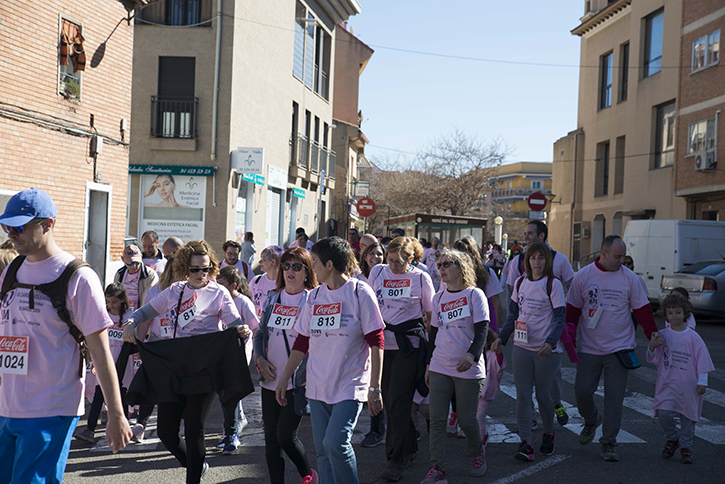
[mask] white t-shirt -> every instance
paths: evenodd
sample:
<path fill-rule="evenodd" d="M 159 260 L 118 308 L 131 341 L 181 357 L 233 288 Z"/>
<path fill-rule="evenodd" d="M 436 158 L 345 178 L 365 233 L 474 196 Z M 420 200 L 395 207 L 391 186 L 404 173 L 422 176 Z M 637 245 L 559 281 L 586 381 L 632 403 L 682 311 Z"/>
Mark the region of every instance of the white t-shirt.
<path fill-rule="evenodd" d="M 141 270 L 138 270 L 135 274 L 131 274 L 128 269 L 124 273 L 121 283 L 124 285 L 129 302 L 129 307 L 131 311 L 139 308 L 139 292 L 138 288 L 141 274 Z"/>
<path fill-rule="evenodd" d="M 553 328 L 553 309 L 566 306 L 562 282 L 555 278 L 552 282 L 551 297 L 547 295 L 548 278 L 543 277 L 536 281 L 531 281 L 527 278 L 523 279 L 519 288 L 516 287 L 518 281 L 514 284 L 511 300 L 518 303 L 519 311 L 518 319 L 515 323 L 513 338 L 514 344 L 522 348 L 532 351 L 537 351 L 546 340 Z M 558 341 L 553 346 L 558 347 Z"/>
<path fill-rule="evenodd" d="M 148 303 L 161 315 L 179 308 L 178 318 L 174 313 L 174 320 L 170 321 L 171 325 L 171 337 L 176 325 L 176 337 L 194 336 L 223 330 L 223 325 L 229 325 L 241 317 L 234 302 L 226 289 L 213 281 L 209 281 L 207 285 L 199 289 L 189 286 L 186 281 L 174 283 Z M 182 291 L 181 304 L 179 302 Z"/>
<path fill-rule="evenodd" d="M 78 376 L 80 352 L 67 324 L 59 318 L 48 297 L 38 290 L 34 290 L 34 309 L 29 309 L 29 289 L 16 288 L 5 296 L 0 313 L 0 346 L 10 343 L 5 337 L 28 337 L 27 375 L 2 373 L 2 383 L 0 387 L 0 416 L 10 418 L 40 418 L 60 416 L 82 416 L 85 410 L 82 398 L 84 391 L 84 378 Z M 69 281 L 66 302 L 72 320 L 85 336 L 107 329 L 113 325 L 105 306 L 105 297 L 99 278 L 91 267 L 82 267 Z M 18 270 L 17 282 L 29 284 L 43 284 L 56 280 L 74 257 L 65 251 L 44 260 L 33 262 L 26 260 Z"/>
<path fill-rule="evenodd" d="M 369 275 L 369 284 L 374 290 L 383 320 L 388 324 L 395 325 L 414 319 L 423 318 L 423 312 L 431 312 L 434 289 L 430 276 L 415 266 L 403 274 L 394 274 L 387 264 L 379 264 L 372 269 Z M 393 332 L 385 329 L 385 350 L 398 350 L 399 348 Z M 419 347 L 420 341 L 418 337 L 408 336 L 415 348 Z"/>
<path fill-rule="evenodd" d="M 253 296 L 253 303 L 257 311 L 257 316 L 261 317 L 263 306 L 269 292 L 270 291 L 276 290 L 276 279 L 270 279 L 265 272 L 259 277 L 255 276 L 250 282 L 250 286 Z"/>
<path fill-rule="evenodd" d="M 437 258 L 441 250 L 430 248 L 425 250 L 422 258 L 422 262 L 428 267 L 430 273 L 434 288 L 437 292 L 439 290 L 441 281 L 440 274 L 437 268 L 436 264 Z"/>
<path fill-rule="evenodd" d="M 563 283 L 572 280 L 575 274 L 568 259 L 564 254 L 557 252 L 553 261 L 553 275 Z M 525 274 L 525 264 L 523 265 L 524 269 L 523 271 L 519 271 L 519 258 L 524 258 L 525 252 L 510 261 L 506 280 L 508 285 L 512 286 L 520 276 Z"/>
<path fill-rule="evenodd" d="M 241 273 L 243 277 L 245 277 L 248 281 L 250 276 L 249 269 L 249 265 L 246 266 L 246 272 L 245 270 L 245 266 L 243 261 L 242 260 L 238 260 L 234 265 Z M 229 265 L 226 261 L 227 260 L 223 259 L 220 264 L 220 269 L 225 267 Z"/>
<path fill-rule="evenodd" d="M 435 347 L 428 370 L 453 377 L 467 379 L 476 379 L 485 378 L 486 374 L 485 364 L 483 355 L 467 371 L 460 373 L 456 371 L 456 367 L 462 356 L 468 351 L 475 335 L 474 323 L 489 321 L 489 313 L 488 304 L 485 294 L 478 288 L 470 287 L 461 291 L 451 292 L 446 289 L 436 294 L 433 300 L 434 306 L 434 313 L 430 324 L 438 328 L 435 343 Z"/>
<path fill-rule="evenodd" d="M 168 259 L 163 258 L 159 259 L 155 258 L 146 258 L 142 258 L 142 262 L 157 273 L 160 276 L 164 271 Z"/>
<path fill-rule="evenodd" d="M 256 310 L 251 300 L 242 294 L 239 295 L 239 296 L 233 299 L 235 305 L 240 315 L 243 324 L 247 325 L 252 332 L 259 327 L 259 320 L 256 314 Z M 253 349 L 253 336 L 250 334 L 245 340 L 245 353 L 249 364 L 251 364 L 251 360 Z"/>
<path fill-rule="evenodd" d="M 306 248 L 309 252 L 314 244 L 311 240 L 308 239 L 306 244 Z M 297 240 L 294 240 L 289 246 L 289 248 L 299 247 Z"/>
<path fill-rule="evenodd" d="M 635 331 L 631 316 L 632 311 L 643 307 L 649 303 L 646 293 L 643 289 L 637 275 L 623 266 L 617 271 L 605 271 L 598 268 L 596 262 L 584 267 L 575 275 L 566 299 L 566 303 L 582 310 L 580 326 L 581 330 L 581 351 L 588 354 L 599 355 L 608 355 L 617 351 L 635 348 Z M 596 313 L 601 306 L 598 322 Z"/>
<path fill-rule="evenodd" d="M 309 337 L 309 354 L 307 366 L 307 379 L 306 396 L 332 405 L 345 400 L 366 401 L 370 382 L 371 365 L 370 360 L 370 348 L 364 336 L 384 327 L 375 296 L 370 286 L 355 279 L 350 279 L 341 287 L 332 291 L 325 284 L 311 291 L 300 315 L 295 324 L 295 329 L 299 334 Z M 331 324 L 335 327 L 339 325 L 339 329 L 329 329 Z"/>
<path fill-rule="evenodd" d="M 279 301 L 271 313 L 267 328 L 268 338 L 267 360 L 276 368 L 275 373 L 278 377 L 282 373 L 289 359 L 283 331 L 286 332 L 287 342 L 291 352 L 298 334 L 293 325 L 300 316 L 301 310 L 306 301 L 309 291 L 305 290 L 291 296 L 286 290 L 282 290 Z M 260 381 L 260 385 L 264 388 L 272 391 L 276 390 L 277 381 Z M 293 317 L 292 328 L 288 329 L 281 329 L 290 323 L 284 319 Z M 289 380 L 287 391 L 293 387 L 292 379 Z"/>
<path fill-rule="evenodd" d="M 484 269 L 488 271 L 489 278 L 484 290 L 486 297 L 490 298 L 496 295 L 503 293 L 502 285 L 494 271 L 489 267 L 484 265 Z"/>

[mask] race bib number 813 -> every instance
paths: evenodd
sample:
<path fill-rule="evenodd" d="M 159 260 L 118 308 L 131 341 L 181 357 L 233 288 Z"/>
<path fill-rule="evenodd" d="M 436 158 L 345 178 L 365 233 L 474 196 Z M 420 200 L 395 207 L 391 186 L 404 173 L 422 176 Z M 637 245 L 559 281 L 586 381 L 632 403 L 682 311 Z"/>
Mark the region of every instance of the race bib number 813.
<path fill-rule="evenodd" d="M 341 318 L 341 302 L 336 303 L 326 304 L 315 304 L 313 307 L 313 313 L 310 325 L 310 330 L 324 330 L 322 331 L 336 330 L 340 328 Z"/>

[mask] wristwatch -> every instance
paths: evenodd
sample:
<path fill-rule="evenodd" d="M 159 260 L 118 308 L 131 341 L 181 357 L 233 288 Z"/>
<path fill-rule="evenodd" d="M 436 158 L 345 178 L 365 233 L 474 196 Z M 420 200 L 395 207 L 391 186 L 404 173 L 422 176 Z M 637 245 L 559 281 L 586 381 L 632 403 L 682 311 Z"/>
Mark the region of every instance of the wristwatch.
<path fill-rule="evenodd" d="M 374 387 L 370 386 L 368 390 L 377 393 L 382 394 L 382 390 L 378 389 Z"/>

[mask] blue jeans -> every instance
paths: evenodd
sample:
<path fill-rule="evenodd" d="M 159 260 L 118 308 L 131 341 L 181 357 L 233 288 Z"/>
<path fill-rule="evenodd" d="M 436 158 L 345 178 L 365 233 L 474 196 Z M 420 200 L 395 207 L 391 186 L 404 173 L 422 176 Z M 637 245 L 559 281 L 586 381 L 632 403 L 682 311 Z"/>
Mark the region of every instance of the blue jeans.
<path fill-rule="evenodd" d="M 33 484 L 58 483 L 62 482 L 69 453 L 72 434 L 78 423 L 80 417 L 61 417 L 33 418 L 24 419 L 0 417 L 0 483 L 25 484 Z"/>
<path fill-rule="evenodd" d="M 317 454 L 319 480 L 320 484 L 359 484 L 357 469 L 356 458 L 351 442 L 351 437 L 363 405 L 361 401 L 347 400 L 334 404 L 328 404 L 321 401 L 309 399 L 314 444 Z"/>

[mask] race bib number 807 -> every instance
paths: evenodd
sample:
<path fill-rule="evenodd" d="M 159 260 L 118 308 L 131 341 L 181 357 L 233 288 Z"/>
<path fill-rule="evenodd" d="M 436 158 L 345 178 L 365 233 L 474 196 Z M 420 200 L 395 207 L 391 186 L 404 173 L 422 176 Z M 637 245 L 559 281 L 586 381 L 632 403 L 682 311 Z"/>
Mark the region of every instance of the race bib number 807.
<path fill-rule="evenodd" d="M 455 300 L 441 304 L 441 317 L 443 323 L 449 323 L 453 321 L 471 316 L 471 313 L 467 298 L 465 296 Z"/>
<path fill-rule="evenodd" d="M 341 303 L 324 304 L 315 304 L 313 307 L 313 313 L 310 325 L 310 330 L 324 330 L 322 331 L 336 330 L 340 328 L 341 318 Z"/>
<path fill-rule="evenodd" d="M 5 336 L 0 338 L 0 373 L 6 374 L 27 375 L 29 337 L 19 337 Z"/>

